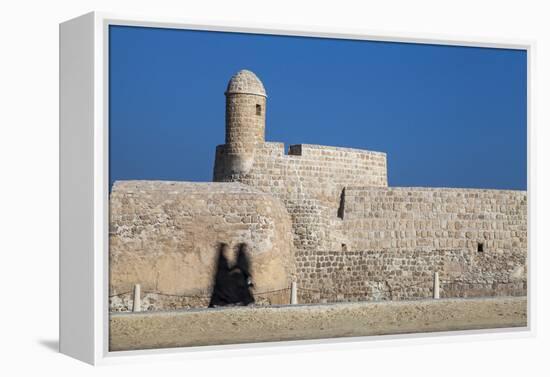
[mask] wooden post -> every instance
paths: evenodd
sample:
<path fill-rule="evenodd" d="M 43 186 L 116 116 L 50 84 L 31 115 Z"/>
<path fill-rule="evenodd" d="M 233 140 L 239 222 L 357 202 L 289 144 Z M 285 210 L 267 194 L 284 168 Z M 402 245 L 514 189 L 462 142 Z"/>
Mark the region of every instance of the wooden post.
<path fill-rule="evenodd" d="M 298 303 L 297 294 L 297 283 L 293 281 L 291 284 L 291 305 L 295 305 Z"/>
<path fill-rule="evenodd" d="M 133 306 L 133 312 L 140 312 L 141 310 L 141 301 L 140 284 L 136 284 L 134 287 Z"/>
<path fill-rule="evenodd" d="M 439 277 L 438 272 L 436 272 L 434 273 L 433 290 L 433 297 L 434 299 L 438 299 L 440 298 L 439 285 Z"/>

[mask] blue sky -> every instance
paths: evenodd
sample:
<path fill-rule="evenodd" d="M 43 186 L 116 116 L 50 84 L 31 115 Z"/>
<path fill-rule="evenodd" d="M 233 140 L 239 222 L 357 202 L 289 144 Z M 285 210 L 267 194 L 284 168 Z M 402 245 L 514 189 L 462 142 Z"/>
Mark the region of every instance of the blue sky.
<path fill-rule="evenodd" d="M 386 152 L 388 160 L 388 179 L 391 186 L 461 187 L 507 189 L 526 189 L 527 185 L 527 57 L 525 51 L 514 50 L 326 39 L 115 26 L 110 28 L 110 182 L 126 179 L 145 179 L 211 181 L 215 146 L 224 142 L 225 88 L 230 77 L 242 68 L 254 71 L 263 82 L 268 94 L 266 129 L 266 140 L 283 142 L 287 145 L 303 143 L 350 147 Z"/>

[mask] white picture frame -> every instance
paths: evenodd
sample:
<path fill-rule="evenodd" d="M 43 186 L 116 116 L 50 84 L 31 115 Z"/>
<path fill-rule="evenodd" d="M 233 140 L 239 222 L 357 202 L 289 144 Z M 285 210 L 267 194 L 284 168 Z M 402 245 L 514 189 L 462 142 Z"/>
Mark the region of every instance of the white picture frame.
<path fill-rule="evenodd" d="M 394 34 L 341 29 L 224 23 L 209 25 L 187 20 L 92 12 L 60 24 L 60 352 L 91 364 L 102 364 L 156 358 L 208 357 L 239 353 L 293 352 L 296 347 L 330 348 L 375 346 L 383 342 L 440 341 L 467 339 L 533 336 L 535 323 L 534 312 L 534 251 L 529 240 L 528 261 L 528 328 L 477 330 L 430 334 L 393 335 L 237 345 L 162 349 L 154 350 L 109 352 L 108 347 L 108 131 L 108 30 L 110 25 L 119 25 L 299 36 L 328 37 L 333 38 L 466 46 L 521 49 L 527 51 L 528 73 L 528 119 L 527 124 L 529 157 L 533 154 L 531 139 L 533 130 L 531 122 L 534 42 L 522 40 L 499 40 L 479 38 L 474 39 L 449 36 Z M 534 197 L 531 182 L 531 158 L 528 159 L 528 238 L 532 240 Z"/>

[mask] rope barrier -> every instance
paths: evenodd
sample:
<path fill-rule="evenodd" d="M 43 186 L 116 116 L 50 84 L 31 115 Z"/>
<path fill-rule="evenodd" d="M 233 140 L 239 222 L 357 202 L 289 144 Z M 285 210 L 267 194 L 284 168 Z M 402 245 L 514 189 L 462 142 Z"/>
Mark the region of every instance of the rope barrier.
<path fill-rule="evenodd" d="M 254 295 L 258 295 L 259 296 L 271 293 L 275 293 L 278 292 L 291 290 L 290 286 L 289 288 L 285 288 L 277 290 L 268 291 L 264 292 L 254 293 Z"/>
<path fill-rule="evenodd" d="M 212 295 L 184 295 L 170 294 L 157 291 L 148 291 L 144 290 L 143 293 L 146 294 L 155 294 L 163 296 L 175 297 L 184 298 L 193 298 L 210 299 Z M 255 293 L 253 294 L 259 296 L 267 294 L 290 290 L 292 288 L 284 288 L 276 290 Z M 122 296 L 128 294 L 130 294 L 134 291 L 127 291 L 121 293 L 110 295 L 109 298 L 112 298 L 118 296 Z"/>
<path fill-rule="evenodd" d="M 433 279 L 427 279 L 406 285 L 398 285 L 389 289 L 378 290 L 378 292 L 394 294 L 397 291 L 422 285 L 428 283 L 433 284 Z M 143 291 L 144 294 L 155 294 L 163 296 L 176 297 L 180 298 L 209 299 L 211 295 L 184 295 L 170 294 L 157 291 Z M 323 293 L 335 294 L 335 291 L 330 289 L 316 289 L 297 287 L 297 291 L 304 291 L 322 294 Z M 286 291 L 291 291 L 291 286 L 286 288 L 261 292 L 254 292 L 254 296 L 259 296 Z M 453 284 L 457 283 L 468 284 L 477 284 L 475 283 L 470 283 L 461 279 L 448 279 L 446 280 L 440 280 L 440 283 L 445 284 Z M 134 291 L 130 290 L 125 292 L 110 295 L 109 298 L 130 294 Z M 390 285 L 391 281 L 385 280 L 375 280 L 374 282 L 387 284 Z M 495 282 L 498 284 L 518 284 L 518 282 Z"/>
<path fill-rule="evenodd" d="M 208 295 L 181 295 L 164 293 L 157 291 L 144 291 L 145 294 L 155 294 L 165 296 L 173 297 L 190 298 L 201 298 L 208 299 L 212 296 Z"/>
<path fill-rule="evenodd" d="M 134 292 L 132 291 L 128 291 L 126 292 L 121 293 L 110 295 L 109 298 L 110 298 L 123 295 L 128 294 Z"/>

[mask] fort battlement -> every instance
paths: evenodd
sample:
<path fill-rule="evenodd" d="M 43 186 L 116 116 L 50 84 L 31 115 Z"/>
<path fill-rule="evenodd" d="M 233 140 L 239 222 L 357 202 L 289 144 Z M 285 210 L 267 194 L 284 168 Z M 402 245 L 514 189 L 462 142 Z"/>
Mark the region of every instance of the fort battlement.
<path fill-rule="evenodd" d="M 378 155 L 379 158 L 385 158 L 386 154 L 382 152 L 378 152 L 354 148 L 308 144 L 298 144 L 290 145 L 285 154 L 285 144 L 281 142 L 264 142 L 262 148 L 273 152 L 273 156 L 284 156 L 282 155 L 295 156 L 318 157 L 328 159 L 335 156 L 340 157 L 347 157 L 350 159 L 371 159 Z"/>
<path fill-rule="evenodd" d="M 286 155 L 284 143 L 268 142 L 256 145 L 254 155 L 253 162 L 245 172 L 231 172 L 228 168 L 227 145 L 221 145 L 216 148 L 216 155 L 214 171 L 214 181 L 238 181 L 246 179 L 250 180 L 257 176 L 260 181 L 262 176 L 275 178 L 280 181 L 290 181 L 294 180 L 305 181 L 313 177 L 317 180 L 325 180 L 328 186 L 362 185 L 387 187 L 386 153 L 355 149 L 306 144 L 291 145 Z"/>

